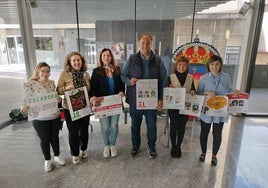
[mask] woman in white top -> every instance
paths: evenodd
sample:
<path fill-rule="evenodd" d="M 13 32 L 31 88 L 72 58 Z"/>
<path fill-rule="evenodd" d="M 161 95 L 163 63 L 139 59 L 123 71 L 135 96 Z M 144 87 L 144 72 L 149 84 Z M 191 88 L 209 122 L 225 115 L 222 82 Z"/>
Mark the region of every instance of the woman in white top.
<path fill-rule="evenodd" d="M 61 165 L 65 165 L 66 161 L 59 157 L 60 153 L 59 138 L 59 129 L 60 127 L 59 112 L 57 112 L 49 117 L 33 120 L 33 125 L 40 139 L 41 150 L 42 150 L 45 160 L 44 170 L 48 172 L 52 170 L 51 158 L 50 151 L 50 144 L 54 152 L 54 160 Z M 21 108 L 22 113 L 25 114 L 29 111 L 30 106 L 27 106 L 27 100 L 29 97 L 36 96 L 55 91 L 56 87 L 53 81 L 49 79 L 50 73 L 50 66 L 44 62 L 40 62 L 36 67 L 33 75 L 28 82 L 24 84 L 24 97 L 23 104 Z"/>

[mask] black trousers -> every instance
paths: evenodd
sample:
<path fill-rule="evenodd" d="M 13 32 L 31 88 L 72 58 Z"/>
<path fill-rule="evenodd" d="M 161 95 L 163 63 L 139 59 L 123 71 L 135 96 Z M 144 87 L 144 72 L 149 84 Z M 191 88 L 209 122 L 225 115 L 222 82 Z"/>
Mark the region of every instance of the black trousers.
<path fill-rule="evenodd" d="M 51 159 L 50 150 L 50 145 L 51 145 L 54 152 L 54 156 L 59 156 L 60 152 L 59 149 L 59 121 L 60 123 L 59 118 L 57 118 L 53 120 L 41 121 L 37 120 L 33 120 L 33 125 L 40 139 L 40 144 L 42 152 L 46 161 Z"/>
<path fill-rule="evenodd" d="M 184 136 L 185 132 L 185 128 L 189 117 L 188 115 L 179 114 L 179 110 L 168 110 L 168 112 L 170 119 L 170 136 L 172 147 L 180 147 L 182 143 Z"/>
<path fill-rule="evenodd" d="M 72 157 L 73 156 L 79 156 L 79 154 L 80 150 L 84 151 L 87 149 L 88 145 L 88 139 L 89 135 L 88 131 L 89 123 L 89 116 L 86 116 L 77 120 L 73 121 L 71 120 L 70 111 L 66 109 L 64 109 L 64 113 L 67 126 L 67 127 L 69 131 L 69 143 Z"/>
<path fill-rule="evenodd" d="M 202 153 L 206 153 L 207 151 L 207 143 L 208 137 L 211 127 L 212 124 L 213 126 L 213 131 L 212 129 L 213 139 L 213 143 L 212 154 L 216 156 L 220 147 L 222 138 L 222 131 L 224 123 L 223 122 L 217 123 L 205 123 L 205 122 L 201 120 L 201 129 L 200 138 L 200 142 Z"/>

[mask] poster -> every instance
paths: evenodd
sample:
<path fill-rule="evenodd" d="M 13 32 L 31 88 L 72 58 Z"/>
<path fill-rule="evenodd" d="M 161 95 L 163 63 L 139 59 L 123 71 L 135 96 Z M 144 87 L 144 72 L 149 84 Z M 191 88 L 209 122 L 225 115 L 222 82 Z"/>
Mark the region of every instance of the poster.
<path fill-rule="evenodd" d="M 164 88 L 163 95 L 163 109 L 184 109 L 185 107 L 185 97 L 186 89 L 184 88 L 174 88 L 166 87 L 168 88 Z"/>
<path fill-rule="evenodd" d="M 124 42 L 114 42 L 112 43 L 111 44 L 111 50 L 113 53 L 115 60 L 124 60 L 125 56 L 124 49 Z"/>
<path fill-rule="evenodd" d="M 136 92 L 137 104 L 136 102 L 137 109 L 157 109 L 158 107 L 158 94 L 157 79 L 139 79 L 136 83 Z"/>
<path fill-rule="evenodd" d="M 134 44 L 127 44 L 127 59 L 128 59 L 130 55 L 134 53 Z"/>
<path fill-rule="evenodd" d="M 69 109 L 72 121 L 74 121 L 81 118 L 86 116 L 92 113 L 92 111 L 89 107 L 89 102 L 88 93 L 85 85 L 84 87 L 78 88 L 74 90 L 65 92 L 65 95 Z"/>
<path fill-rule="evenodd" d="M 247 93 L 239 93 L 239 95 L 235 95 L 234 93 L 229 93 L 225 95 L 228 97 L 228 113 L 247 113 L 248 109 L 249 98 L 249 94 Z"/>
<path fill-rule="evenodd" d="M 204 96 L 198 95 L 191 96 L 190 94 L 186 94 L 185 99 L 185 108 L 184 110 L 180 110 L 180 114 L 191 115 L 191 116 L 200 117 L 201 112 L 204 100 Z"/>
<path fill-rule="evenodd" d="M 227 96 L 219 96 L 213 97 L 205 96 L 204 99 L 203 108 L 201 113 L 208 116 L 227 116 L 228 98 Z"/>
<path fill-rule="evenodd" d="M 44 94 L 41 95 L 33 96 L 27 99 L 27 104 L 30 108 L 28 112 L 28 121 L 31 121 L 36 119 L 45 118 L 49 117 L 58 113 L 58 96 L 57 92 L 52 92 Z"/>
<path fill-rule="evenodd" d="M 101 97 L 100 103 L 97 107 L 93 107 L 94 115 L 95 113 L 95 118 L 100 118 L 109 116 L 123 113 L 122 99 L 121 98 L 117 93 L 116 95 L 112 95 L 103 97 Z"/>

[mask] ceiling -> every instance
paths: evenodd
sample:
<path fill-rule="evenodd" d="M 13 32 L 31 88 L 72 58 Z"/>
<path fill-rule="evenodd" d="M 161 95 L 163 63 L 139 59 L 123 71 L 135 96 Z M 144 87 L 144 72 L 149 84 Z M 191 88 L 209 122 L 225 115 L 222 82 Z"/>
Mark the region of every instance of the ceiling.
<path fill-rule="evenodd" d="M 97 20 L 135 20 L 135 0 L 77 0 L 78 4 L 78 11 L 79 23 L 93 23 Z M 191 15 L 193 14 L 194 0 L 136 0 L 136 20 L 167 20 L 180 18 Z M 76 23 L 76 13 L 75 0 L 36 0 L 37 4 L 37 8 L 32 8 L 32 19 L 34 24 L 55 24 Z M 0 0 L 0 16 L 5 24 L 19 24 L 17 5 L 17 0 Z M 197 12 L 228 2 L 228 0 L 196 0 L 196 12 Z"/>

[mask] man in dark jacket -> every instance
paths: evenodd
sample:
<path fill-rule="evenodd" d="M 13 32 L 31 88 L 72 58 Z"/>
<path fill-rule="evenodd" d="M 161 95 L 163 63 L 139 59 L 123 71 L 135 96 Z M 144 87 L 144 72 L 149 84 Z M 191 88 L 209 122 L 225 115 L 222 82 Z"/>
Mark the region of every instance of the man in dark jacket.
<path fill-rule="evenodd" d="M 158 109 L 161 109 L 163 105 L 163 89 L 166 85 L 167 75 L 167 71 L 165 66 L 163 62 L 159 56 L 153 53 L 151 48 L 152 44 L 152 37 L 150 34 L 144 33 L 138 39 L 139 46 L 140 50 L 138 53 L 131 55 L 127 61 L 124 65 L 121 74 L 121 79 L 127 86 L 126 102 L 130 105 L 130 115 L 132 120 L 131 125 L 131 132 L 132 148 L 131 155 L 134 156 L 138 154 L 141 143 L 140 133 L 140 129 L 143 115 L 145 116 L 147 129 L 148 149 L 149 157 L 153 159 L 157 157 L 155 146 L 157 135 L 156 120 L 157 122 L 157 109 L 147 110 L 138 110 L 136 106 L 136 82 L 140 79 L 158 79 Z"/>

